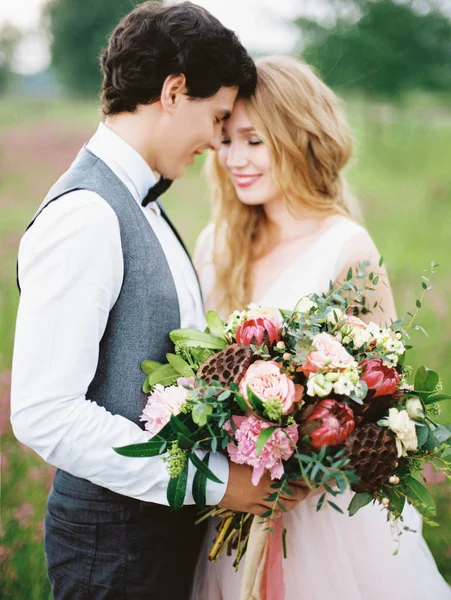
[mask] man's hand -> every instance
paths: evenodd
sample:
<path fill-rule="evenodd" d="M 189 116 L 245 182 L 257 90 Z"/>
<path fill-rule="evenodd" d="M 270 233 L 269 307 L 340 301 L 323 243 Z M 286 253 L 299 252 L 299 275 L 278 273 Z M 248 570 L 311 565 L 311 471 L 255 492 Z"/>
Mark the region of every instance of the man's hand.
<path fill-rule="evenodd" d="M 270 486 L 272 481 L 268 472 L 265 472 L 257 486 L 253 485 L 251 480 L 252 474 L 252 468 L 246 465 L 239 465 L 229 462 L 229 478 L 226 492 L 222 500 L 219 505 L 224 508 L 239 512 L 245 512 L 258 515 L 261 514 L 271 507 L 273 503 L 263 500 L 275 491 Z M 294 509 L 297 505 L 309 495 L 309 489 L 301 486 L 296 482 L 289 486 L 294 495 L 281 495 L 280 500 L 287 511 Z"/>

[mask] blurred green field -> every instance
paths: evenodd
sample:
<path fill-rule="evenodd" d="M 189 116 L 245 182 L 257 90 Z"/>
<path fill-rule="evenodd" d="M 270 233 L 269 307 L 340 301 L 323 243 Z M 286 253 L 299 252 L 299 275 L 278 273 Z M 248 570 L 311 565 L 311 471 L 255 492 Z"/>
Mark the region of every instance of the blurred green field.
<path fill-rule="evenodd" d="M 348 174 L 352 187 L 361 200 L 367 226 L 385 259 L 391 278 L 399 314 L 412 309 L 421 293 L 420 276 L 433 260 L 440 264 L 419 319 L 430 335 L 415 334 L 410 362 L 415 366 L 425 364 L 441 372 L 444 391 L 451 392 L 451 373 L 448 364 L 451 353 L 451 328 L 449 296 L 451 292 L 451 260 L 448 248 L 448 232 L 451 228 L 451 111 L 445 101 L 430 97 L 421 97 L 399 108 L 363 104 L 355 99 L 347 103 L 348 114 L 355 131 L 356 153 Z M 1 455 L 0 597 L 15 600 L 46 600 L 50 597 L 45 571 L 42 544 L 42 521 L 52 470 L 32 452 L 16 442 L 11 433 L 8 416 L 9 384 L 15 318 L 18 296 L 15 285 L 15 259 L 21 234 L 52 183 L 69 166 L 77 151 L 95 130 L 99 112 L 94 103 L 53 100 L 0 99 L 0 432 L 2 439 Z M 165 204 L 189 246 L 193 248 L 197 235 L 209 219 L 208 195 L 199 160 L 187 173 L 183 181 L 176 182 L 165 198 Z M 437 482 L 431 489 L 438 503 L 437 528 L 425 527 L 425 535 L 441 571 L 451 584 L 451 485 Z M 444 406 L 440 420 L 451 420 L 451 405 Z"/>

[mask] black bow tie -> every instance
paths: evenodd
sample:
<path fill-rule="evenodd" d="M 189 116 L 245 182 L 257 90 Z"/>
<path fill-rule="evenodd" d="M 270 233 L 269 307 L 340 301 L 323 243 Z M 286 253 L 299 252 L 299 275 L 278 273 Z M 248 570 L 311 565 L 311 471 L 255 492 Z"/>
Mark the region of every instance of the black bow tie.
<path fill-rule="evenodd" d="M 153 186 L 149 190 L 142 202 L 143 207 L 147 206 L 151 202 L 156 200 L 172 185 L 173 181 L 169 179 L 165 179 L 162 175 L 158 182 Z"/>

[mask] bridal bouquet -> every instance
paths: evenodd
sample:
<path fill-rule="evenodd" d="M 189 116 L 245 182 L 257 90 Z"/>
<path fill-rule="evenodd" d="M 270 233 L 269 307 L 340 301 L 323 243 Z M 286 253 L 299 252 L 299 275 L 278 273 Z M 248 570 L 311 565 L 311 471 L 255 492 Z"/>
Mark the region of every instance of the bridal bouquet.
<path fill-rule="evenodd" d="M 411 369 L 405 362 L 411 328 L 420 329 L 414 322 L 416 314 L 383 327 L 371 322 L 367 324 L 357 316 L 370 312 L 369 300 L 378 282 L 377 274 L 368 272 L 369 263 L 363 263 L 355 272 L 350 269 L 346 281 L 339 287 L 330 286 L 328 293 L 309 295 L 300 299 L 293 312 L 251 305 L 242 312 L 234 312 L 225 323 L 213 311 L 207 314 L 208 329 L 204 332 L 186 329 L 173 331 L 170 336 L 175 346 L 175 354 L 167 354 L 167 365 L 146 361 L 141 366 L 146 376 L 143 388 L 149 397 L 141 418 L 152 437 L 147 443 L 115 449 L 119 454 L 142 457 L 163 454 L 171 477 L 167 491 L 168 504 L 175 510 L 182 507 L 186 491 L 188 464 L 190 460 L 197 469 L 193 485 L 193 496 L 200 509 L 206 509 L 205 494 L 207 479 L 220 482 L 208 466 L 210 452 L 225 452 L 231 461 L 252 466 L 255 485 L 267 470 L 271 474 L 273 493 L 266 499 L 272 505 L 261 517 L 272 532 L 283 506 L 279 501 L 281 494 L 290 494 L 289 481 L 302 480 L 311 490 L 318 490 L 317 510 L 327 504 L 341 512 L 333 498 L 350 488 L 354 493 L 348 509 L 350 516 L 372 501 L 386 509 L 389 519 L 400 522 L 405 501 L 411 502 L 429 521 L 435 514 L 434 501 L 417 476 L 425 462 L 430 462 L 441 471 L 451 474 L 451 425 L 437 425 L 434 420 L 439 411 L 437 402 L 451 398 L 442 393 L 438 373 L 422 366 L 410 381 Z M 214 561 L 224 548 L 237 550 L 236 568 L 246 549 L 253 516 L 215 507 L 207 509 L 201 517 L 220 516 L 218 532 L 210 557 Z M 429 277 L 423 277 L 423 295 L 430 288 Z"/>

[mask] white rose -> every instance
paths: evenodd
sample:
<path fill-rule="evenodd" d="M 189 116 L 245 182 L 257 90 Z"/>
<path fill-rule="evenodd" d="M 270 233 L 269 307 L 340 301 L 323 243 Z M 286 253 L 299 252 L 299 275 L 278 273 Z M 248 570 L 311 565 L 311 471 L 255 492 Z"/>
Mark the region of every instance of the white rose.
<path fill-rule="evenodd" d="M 423 405 L 420 399 L 416 398 L 409 398 L 406 403 L 406 409 L 408 414 L 410 418 L 415 419 L 419 419 L 424 418 L 424 412 Z"/>
<path fill-rule="evenodd" d="M 328 396 L 331 392 L 333 388 L 333 384 L 325 379 L 324 374 L 311 374 L 307 382 L 307 391 L 308 395 L 313 396 L 324 397 Z"/>
<path fill-rule="evenodd" d="M 358 349 L 365 345 L 370 341 L 371 335 L 366 329 L 357 328 L 352 331 L 351 336 L 354 346 L 354 348 Z"/>
<path fill-rule="evenodd" d="M 316 307 L 316 304 L 307 296 L 306 296 L 302 298 L 301 299 L 296 306 L 296 312 L 298 312 L 302 314 L 305 314 L 309 312 L 312 308 Z"/>
<path fill-rule="evenodd" d="M 399 411 L 395 408 L 389 409 L 388 426 L 396 435 L 396 443 L 398 451 L 398 457 L 407 455 L 407 451 L 412 451 L 416 450 L 418 446 L 418 442 L 416 433 L 415 424 L 410 418 L 406 410 Z"/>

